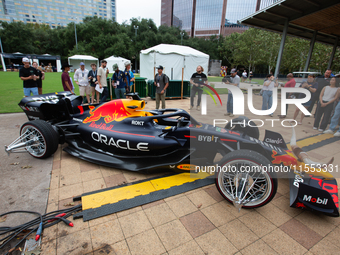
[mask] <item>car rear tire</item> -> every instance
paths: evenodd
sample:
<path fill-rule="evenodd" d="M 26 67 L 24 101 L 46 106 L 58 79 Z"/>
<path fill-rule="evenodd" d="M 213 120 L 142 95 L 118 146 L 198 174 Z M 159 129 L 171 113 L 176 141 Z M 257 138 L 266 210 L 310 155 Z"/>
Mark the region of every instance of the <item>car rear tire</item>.
<path fill-rule="evenodd" d="M 255 123 L 253 121 L 249 120 L 249 118 L 245 116 L 241 116 L 232 120 L 233 124 L 231 127 L 231 122 L 228 122 L 224 129 L 227 129 L 243 133 L 251 137 L 258 139 L 260 135 L 259 130 Z M 239 121 L 241 124 L 235 124 L 233 123 L 238 123 Z M 245 125 L 242 124 L 245 122 Z"/>
<path fill-rule="evenodd" d="M 23 142 L 32 141 L 32 143 L 25 148 L 28 153 L 33 157 L 41 159 L 46 158 L 50 156 L 57 150 L 59 142 L 59 136 L 57 132 L 53 128 L 51 124 L 45 121 L 41 120 L 36 120 L 30 121 L 22 125 L 20 132 L 21 135 L 25 137 L 21 138 Z"/>
<path fill-rule="evenodd" d="M 258 152 L 243 149 L 234 151 L 227 154 L 218 164 L 219 168 L 215 175 L 215 183 L 217 188 L 220 193 L 228 202 L 233 203 L 236 191 L 243 196 L 244 201 L 250 200 L 241 207 L 245 208 L 257 208 L 263 206 L 272 200 L 276 193 L 278 184 L 275 173 L 271 171 L 263 171 L 262 166 L 270 166 L 271 164 L 269 160 Z"/>

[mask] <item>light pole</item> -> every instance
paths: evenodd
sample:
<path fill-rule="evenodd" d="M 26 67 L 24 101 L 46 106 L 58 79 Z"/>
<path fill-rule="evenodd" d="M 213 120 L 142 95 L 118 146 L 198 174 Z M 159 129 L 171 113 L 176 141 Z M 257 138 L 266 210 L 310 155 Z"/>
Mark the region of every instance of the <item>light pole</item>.
<path fill-rule="evenodd" d="M 182 32 L 180 33 L 181 37 L 181 45 L 183 45 L 183 40 L 184 32 Z"/>
<path fill-rule="evenodd" d="M 75 35 L 76 47 L 76 48 L 78 52 L 77 38 L 76 26 L 76 22 L 74 22 Z"/>
<path fill-rule="evenodd" d="M 1 53 L 3 53 L 3 50 L 1 38 L 0 36 L 0 43 L 1 49 Z"/>
<path fill-rule="evenodd" d="M 76 46 L 77 52 L 78 50 L 77 39 L 76 24 L 77 18 L 72 18 L 70 19 L 74 21 L 75 38 Z"/>
<path fill-rule="evenodd" d="M 0 43 L 1 49 L 1 53 L 3 53 L 3 50 L 1 38 L 0 36 Z M 3 28 L 1 24 L 0 27 L 1 31 Z"/>
<path fill-rule="evenodd" d="M 135 33 L 135 46 L 136 44 L 137 35 L 137 31 L 139 27 L 139 26 L 134 25 Z M 136 53 L 135 62 L 135 71 L 137 74 L 137 56 L 138 52 Z"/>

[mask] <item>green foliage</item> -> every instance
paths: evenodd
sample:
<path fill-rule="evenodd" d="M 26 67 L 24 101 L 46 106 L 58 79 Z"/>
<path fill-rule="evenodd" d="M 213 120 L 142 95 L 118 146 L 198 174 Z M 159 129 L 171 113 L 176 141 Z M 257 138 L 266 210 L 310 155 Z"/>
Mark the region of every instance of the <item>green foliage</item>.
<path fill-rule="evenodd" d="M 76 54 L 92 55 L 101 59 L 114 55 L 119 56 L 139 62 L 139 51 L 162 43 L 181 45 L 181 32 L 184 32 L 182 44 L 196 49 L 209 55 L 211 59 L 222 60 L 222 65 L 239 68 L 243 67 L 258 73 L 268 73 L 275 70 L 281 35 L 276 33 L 250 28 L 241 34 L 234 33 L 226 37 L 218 36 L 212 36 L 208 38 L 190 38 L 186 32 L 182 31 L 177 27 L 169 27 L 165 25 L 158 26 L 150 19 L 140 19 L 132 18 L 129 24 L 119 24 L 113 20 L 108 20 L 96 16 L 84 18 L 83 22 L 76 25 L 78 50 L 75 41 L 75 23 L 70 23 L 66 26 L 53 29 L 46 25 L 32 24 L 25 24 L 21 22 L 15 22 L 9 23 L 0 21 L 0 36 L 2 40 L 4 51 L 9 53 L 16 52 L 35 54 L 43 54 L 47 53 L 61 56 L 62 60 L 66 60 L 68 56 Z M 293 37 L 287 37 L 280 69 L 281 73 L 303 70 L 309 50 L 310 41 Z M 309 69 L 323 72 L 327 67 L 332 50 L 332 46 L 316 43 Z M 333 70 L 340 70 L 340 52 L 337 51 L 332 65 Z M 136 36 L 135 27 L 138 27 Z"/>
<path fill-rule="evenodd" d="M 241 34 L 234 33 L 224 39 L 226 40 L 219 47 L 220 55 L 224 61 L 227 61 L 227 65 L 232 67 L 243 66 L 249 70 L 257 71 L 259 73 L 268 73 L 275 70 L 278 53 L 281 40 L 281 35 L 272 32 L 251 28 Z M 310 45 L 310 41 L 298 38 L 288 36 L 286 39 L 280 71 L 282 74 L 295 71 L 303 71 L 308 55 Z M 332 46 L 326 45 L 319 43 L 315 43 L 309 70 L 314 70 L 324 72 L 327 67 L 331 52 L 332 52 Z M 332 68 L 335 70 L 339 70 L 340 66 L 340 51 L 336 52 Z"/>

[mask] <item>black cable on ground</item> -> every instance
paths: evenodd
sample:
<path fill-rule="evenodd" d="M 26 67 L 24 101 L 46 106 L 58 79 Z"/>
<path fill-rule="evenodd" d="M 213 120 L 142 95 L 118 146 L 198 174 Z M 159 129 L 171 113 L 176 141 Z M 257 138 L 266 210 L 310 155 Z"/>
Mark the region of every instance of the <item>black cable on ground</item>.
<path fill-rule="evenodd" d="M 81 204 L 70 208 L 55 211 L 42 215 L 40 213 L 31 211 L 13 211 L 2 214 L 0 217 L 10 214 L 19 213 L 25 213 L 34 214 L 38 215 L 38 217 L 26 223 L 13 227 L 0 227 L 0 237 L 2 237 L 0 240 L 0 250 L 7 244 L 15 238 L 18 238 L 18 235 L 24 231 L 29 231 L 29 233 L 24 236 L 11 250 L 13 250 L 17 248 L 21 242 L 25 240 L 30 234 L 36 231 L 36 241 L 38 241 L 42 233 L 43 229 L 50 227 L 62 221 L 69 226 L 73 226 L 73 224 L 69 221 L 65 219 L 72 215 L 72 214 L 76 212 L 81 211 L 82 206 Z M 10 253 L 7 251 L 6 255 Z"/>

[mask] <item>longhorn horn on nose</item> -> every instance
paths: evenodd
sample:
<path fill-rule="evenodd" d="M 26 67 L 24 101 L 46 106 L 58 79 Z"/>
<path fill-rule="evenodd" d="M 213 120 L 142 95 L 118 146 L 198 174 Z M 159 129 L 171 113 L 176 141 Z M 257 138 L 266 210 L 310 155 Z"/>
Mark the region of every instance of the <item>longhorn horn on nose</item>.
<path fill-rule="evenodd" d="M 308 155 L 307 153 L 303 151 L 300 147 L 297 146 L 296 141 L 296 136 L 294 127 L 292 125 L 292 135 L 290 143 L 292 150 L 294 154 L 299 160 L 303 162 L 307 165 L 311 165 L 313 164 L 316 166 L 320 165 L 320 168 L 324 168 L 333 163 L 334 159 L 334 157 L 333 157 L 326 163 L 322 163 L 313 161 Z"/>

